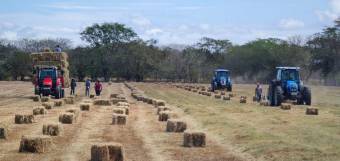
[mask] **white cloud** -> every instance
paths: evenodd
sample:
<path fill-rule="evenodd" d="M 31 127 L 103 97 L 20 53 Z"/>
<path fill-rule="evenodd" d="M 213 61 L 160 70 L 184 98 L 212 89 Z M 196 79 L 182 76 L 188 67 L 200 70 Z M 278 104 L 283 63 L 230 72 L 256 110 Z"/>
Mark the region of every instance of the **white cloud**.
<path fill-rule="evenodd" d="M 207 30 L 211 29 L 210 25 L 208 24 L 201 24 L 200 27 L 202 30 Z"/>
<path fill-rule="evenodd" d="M 331 8 L 334 13 L 339 14 L 340 12 L 340 0 L 330 0 L 330 2 Z"/>
<path fill-rule="evenodd" d="M 284 29 L 294 29 L 303 28 L 305 24 L 303 24 L 305 23 L 299 20 L 290 18 L 291 19 L 282 19 L 279 23 L 279 27 L 283 28 Z"/>
<path fill-rule="evenodd" d="M 133 16 L 131 22 L 132 20 L 132 23 L 138 26 L 143 28 L 147 28 L 151 26 L 152 24 L 150 20 L 142 16 Z"/>
<path fill-rule="evenodd" d="M 46 7 L 55 9 L 72 10 L 88 10 L 99 9 L 99 8 L 91 6 L 82 5 L 75 3 L 61 2 L 63 3 L 52 3 L 48 5 L 42 5 L 42 7 Z"/>
<path fill-rule="evenodd" d="M 180 7 L 175 7 L 176 10 L 190 11 L 195 10 L 199 10 L 203 8 L 200 6 L 178 6 Z"/>
<path fill-rule="evenodd" d="M 323 21 L 330 20 L 332 21 L 340 17 L 340 0 L 329 0 L 329 3 L 330 9 L 321 11 L 319 10 L 315 11 L 315 14 L 318 16 L 319 20 Z"/>
<path fill-rule="evenodd" d="M 152 28 L 154 29 L 147 30 L 145 33 L 150 36 L 155 36 L 163 32 L 163 30 L 158 28 Z"/>

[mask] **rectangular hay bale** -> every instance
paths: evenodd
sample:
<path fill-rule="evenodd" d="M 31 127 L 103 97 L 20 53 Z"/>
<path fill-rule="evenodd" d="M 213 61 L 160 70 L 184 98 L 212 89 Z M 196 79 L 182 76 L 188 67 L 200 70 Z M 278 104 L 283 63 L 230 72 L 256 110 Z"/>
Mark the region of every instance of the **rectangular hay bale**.
<path fill-rule="evenodd" d="M 168 119 L 166 127 L 166 132 L 184 132 L 187 128 L 187 124 L 183 121 L 175 119 Z"/>
<path fill-rule="evenodd" d="M 23 152 L 40 153 L 44 153 L 49 151 L 53 145 L 52 140 L 53 139 L 49 136 L 43 135 L 23 135 L 20 142 L 19 152 Z"/>
<path fill-rule="evenodd" d="M 60 114 L 59 117 L 59 122 L 63 123 L 64 124 L 73 124 L 75 121 L 75 117 L 73 113 L 62 113 L 64 114 Z"/>
<path fill-rule="evenodd" d="M 290 110 L 291 109 L 291 105 L 290 104 L 282 103 L 281 105 L 281 109 L 286 110 Z"/>
<path fill-rule="evenodd" d="M 8 126 L 4 124 L 0 124 L 0 139 L 7 139 L 8 137 Z"/>
<path fill-rule="evenodd" d="M 75 98 L 73 97 L 68 97 L 63 99 L 65 104 L 74 104 L 75 102 Z"/>
<path fill-rule="evenodd" d="M 89 161 L 124 161 L 124 152 L 123 147 L 121 144 L 115 143 L 98 143 L 96 144 L 91 146 L 91 160 Z"/>
<path fill-rule="evenodd" d="M 93 104 L 95 105 L 104 106 L 111 106 L 112 104 L 110 100 L 106 99 L 96 99 L 98 100 L 94 100 Z"/>
<path fill-rule="evenodd" d="M 46 96 L 42 97 L 41 98 L 41 102 L 48 102 L 50 99 L 50 97 L 44 97 Z"/>
<path fill-rule="evenodd" d="M 44 102 L 43 104 L 42 102 L 42 105 L 45 109 L 50 110 L 48 109 L 52 109 L 54 104 L 51 102 Z"/>
<path fill-rule="evenodd" d="M 54 107 L 58 107 L 63 106 L 63 103 L 65 103 L 61 100 L 55 100 L 54 103 Z"/>
<path fill-rule="evenodd" d="M 123 114 L 113 114 L 112 117 L 112 124 L 115 125 L 125 125 L 127 122 L 127 115 Z"/>
<path fill-rule="evenodd" d="M 158 120 L 161 121 L 167 121 L 168 119 L 172 119 L 177 118 L 177 115 L 174 113 L 170 111 L 161 111 L 159 114 Z"/>
<path fill-rule="evenodd" d="M 83 111 L 90 111 L 90 109 L 91 105 L 88 103 L 81 103 L 80 106 L 80 110 Z"/>
<path fill-rule="evenodd" d="M 45 108 L 43 107 L 36 107 L 38 108 L 34 108 L 33 111 L 33 115 L 45 115 L 47 112 Z"/>
<path fill-rule="evenodd" d="M 58 136 L 62 135 L 63 131 L 63 127 L 60 125 L 62 124 L 56 123 L 52 124 L 44 124 L 43 126 L 43 130 L 42 128 L 43 135 Z"/>
<path fill-rule="evenodd" d="M 189 131 L 185 131 L 183 137 L 183 146 L 186 147 L 205 147 L 206 145 L 206 137 L 205 133 L 201 132 L 195 132 Z"/>
<path fill-rule="evenodd" d="M 30 124 L 34 123 L 35 119 L 34 121 L 34 115 L 28 115 L 16 114 L 15 117 L 15 124 Z"/>

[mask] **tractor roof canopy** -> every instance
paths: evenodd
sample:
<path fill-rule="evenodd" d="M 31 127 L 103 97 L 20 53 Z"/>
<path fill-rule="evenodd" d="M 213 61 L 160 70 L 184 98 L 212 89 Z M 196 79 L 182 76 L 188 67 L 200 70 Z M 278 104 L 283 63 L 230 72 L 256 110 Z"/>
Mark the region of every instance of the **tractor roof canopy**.
<path fill-rule="evenodd" d="M 280 69 L 287 70 L 285 69 L 296 70 L 300 70 L 300 67 L 276 67 L 276 69 Z"/>
<path fill-rule="evenodd" d="M 229 72 L 229 70 L 223 69 L 216 69 L 215 72 Z"/>

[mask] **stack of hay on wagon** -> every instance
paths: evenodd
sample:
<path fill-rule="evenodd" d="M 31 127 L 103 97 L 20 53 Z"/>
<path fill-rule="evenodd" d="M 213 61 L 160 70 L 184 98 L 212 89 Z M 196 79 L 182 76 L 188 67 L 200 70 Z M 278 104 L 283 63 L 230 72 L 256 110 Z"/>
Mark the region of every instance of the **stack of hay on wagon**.
<path fill-rule="evenodd" d="M 67 53 L 63 52 L 53 52 L 49 49 L 46 49 L 42 52 L 36 53 L 32 53 L 30 56 L 32 60 L 34 67 L 45 66 L 55 66 L 62 71 L 63 71 L 64 81 L 65 88 L 67 88 L 70 86 L 69 69 L 68 70 L 69 65 L 68 61 L 68 57 Z"/>

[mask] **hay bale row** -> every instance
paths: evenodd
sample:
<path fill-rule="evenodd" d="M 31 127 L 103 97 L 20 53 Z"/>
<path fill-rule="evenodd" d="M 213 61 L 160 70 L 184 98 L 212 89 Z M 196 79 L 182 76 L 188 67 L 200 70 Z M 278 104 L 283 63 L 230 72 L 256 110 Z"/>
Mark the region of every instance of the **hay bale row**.
<path fill-rule="evenodd" d="M 183 121 L 175 119 L 168 119 L 166 127 L 166 132 L 184 132 L 187 128 L 187 124 Z"/>
<path fill-rule="evenodd" d="M 111 106 L 112 104 L 110 100 L 106 99 L 97 99 L 99 100 L 94 100 L 93 104 L 95 105 L 106 106 Z"/>
<path fill-rule="evenodd" d="M 171 111 L 171 108 L 166 106 L 161 106 L 157 107 L 157 115 L 161 114 L 160 113 L 160 112 L 165 111 Z"/>
<path fill-rule="evenodd" d="M 94 145 L 92 145 L 91 150 L 91 161 L 124 161 L 124 152 L 123 147 L 121 144 L 115 143 L 98 143 Z"/>
<path fill-rule="evenodd" d="M 59 107 L 63 106 L 64 102 L 61 100 L 55 100 L 54 103 L 54 107 Z"/>
<path fill-rule="evenodd" d="M 44 124 L 43 126 L 43 130 L 42 128 L 43 135 L 58 136 L 62 135 L 63 131 L 63 127 L 58 123 L 54 123 L 56 124 Z"/>
<path fill-rule="evenodd" d="M 46 102 L 42 103 L 42 106 L 46 109 L 48 110 L 53 108 L 54 104 L 51 102 Z"/>
<path fill-rule="evenodd" d="M 156 107 L 161 106 L 165 106 L 165 104 L 166 104 L 164 100 L 159 100 L 155 99 L 154 101 L 153 99 L 153 105 Z"/>
<path fill-rule="evenodd" d="M 230 99 L 231 101 L 231 97 L 229 96 L 223 96 L 223 100 L 229 101 Z"/>
<path fill-rule="evenodd" d="M 28 115 L 16 114 L 15 117 L 15 124 L 29 124 L 34 123 L 35 119 L 34 121 L 34 115 Z"/>
<path fill-rule="evenodd" d="M 67 113 L 73 113 L 74 115 L 75 120 L 77 120 L 79 116 L 80 112 L 80 110 L 76 108 L 74 108 L 66 110 Z"/>
<path fill-rule="evenodd" d="M 221 95 L 217 94 L 214 96 L 216 99 L 221 99 Z"/>
<path fill-rule="evenodd" d="M 318 115 L 319 113 L 318 109 L 316 108 L 308 107 L 306 110 L 306 115 Z"/>
<path fill-rule="evenodd" d="M 76 120 L 74 114 L 72 113 L 63 113 L 59 115 L 59 122 L 60 122 L 64 124 L 73 124 L 75 121 Z"/>
<path fill-rule="evenodd" d="M 116 97 L 120 94 L 116 93 L 114 93 L 110 95 L 110 98 L 118 98 Z"/>
<path fill-rule="evenodd" d="M 34 108 L 33 111 L 33 115 L 43 115 L 47 114 L 47 112 L 45 108 L 43 107 L 36 107 L 38 108 Z"/>
<path fill-rule="evenodd" d="M 91 105 L 88 103 L 81 103 L 80 106 L 80 110 L 83 111 L 90 111 L 90 109 Z"/>
<path fill-rule="evenodd" d="M 121 108 L 125 110 L 125 114 L 128 115 L 129 115 L 129 111 L 130 111 L 128 106 L 117 106 L 117 108 Z"/>
<path fill-rule="evenodd" d="M 117 104 L 119 102 L 129 102 L 125 99 L 127 98 L 115 98 L 111 99 L 112 104 Z"/>
<path fill-rule="evenodd" d="M 245 96 L 241 96 L 240 99 L 240 103 L 247 103 L 247 97 Z"/>
<path fill-rule="evenodd" d="M 35 102 L 39 102 L 40 100 L 40 96 L 36 95 L 32 96 L 31 95 L 31 99 Z"/>
<path fill-rule="evenodd" d="M 167 121 L 168 119 L 177 118 L 177 115 L 171 111 L 162 111 L 158 113 L 160 114 L 159 115 L 158 120 L 161 121 Z"/>
<path fill-rule="evenodd" d="M 236 97 L 236 94 L 234 93 L 229 93 L 229 97 L 232 97 L 230 98 L 235 97 Z"/>
<path fill-rule="evenodd" d="M 48 102 L 50 99 L 50 97 L 44 97 L 46 96 L 42 97 L 41 98 L 41 102 Z"/>
<path fill-rule="evenodd" d="M 119 102 L 115 105 L 120 106 L 128 106 L 129 108 L 130 104 L 127 102 Z"/>
<path fill-rule="evenodd" d="M 126 114 L 126 110 L 123 108 L 113 108 L 113 113 L 116 114 Z"/>
<path fill-rule="evenodd" d="M 8 137 L 8 129 L 7 125 L 1 124 L 0 125 L 0 139 L 7 139 Z"/>
<path fill-rule="evenodd" d="M 204 147 L 206 144 L 206 137 L 205 133 L 201 132 L 195 132 L 189 131 L 185 131 L 183 137 L 183 146 L 186 147 Z"/>
<path fill-rule="evenodd" d="M 290 110 L 291 109 L 291 105 L 290 104 L 282 103 L 281 105 L 281 109 L 286 110 Z"/>
<path fill-rule="evenodd" d="M 75 98 L 73 97 L 68 97 L 63 99 L 65 104 L 74 104 L 75 102 Z"/>
<path fill-rule="evenodd" d="M 52 140 L 53 139 L 49 136 L 43 135 L 24 135 L 26 136 L 22 136 L 20 143 L 19 152 L 23 152 L 40 153 L 44 153 L 49 151 L 53 145 Z"/>
<path fill-rule="evenodd" d="M 123 114 L 113 114 L 112 117 L 112 124 L 115 125 L 125 125 L 127 122 L 127 115 Z"/>

